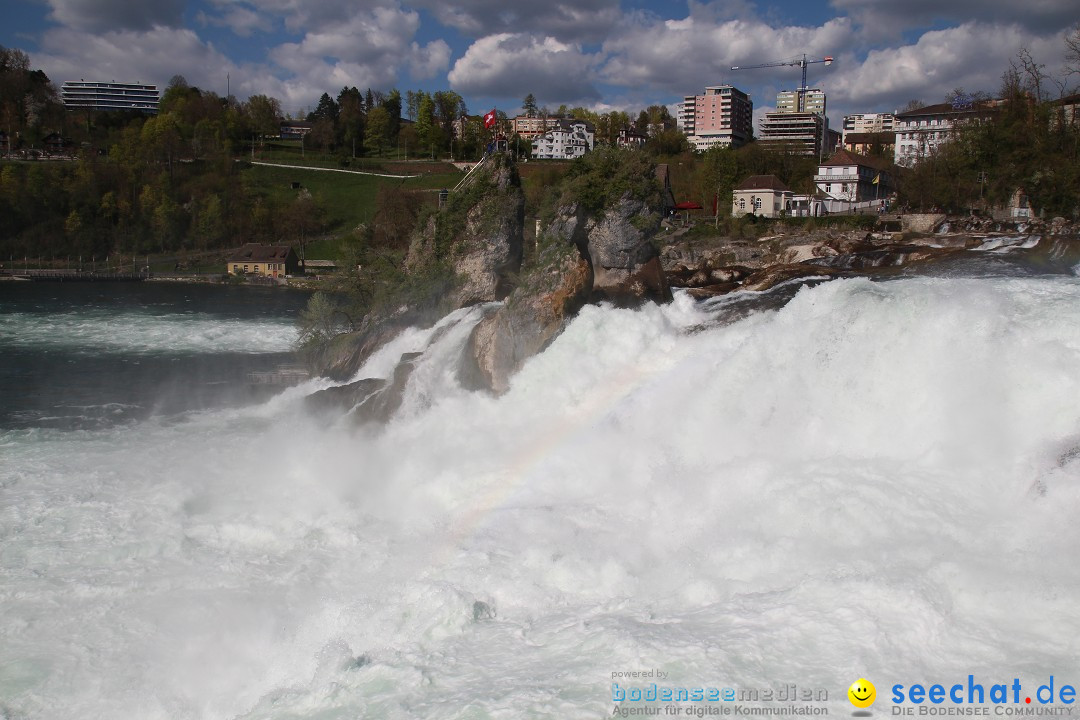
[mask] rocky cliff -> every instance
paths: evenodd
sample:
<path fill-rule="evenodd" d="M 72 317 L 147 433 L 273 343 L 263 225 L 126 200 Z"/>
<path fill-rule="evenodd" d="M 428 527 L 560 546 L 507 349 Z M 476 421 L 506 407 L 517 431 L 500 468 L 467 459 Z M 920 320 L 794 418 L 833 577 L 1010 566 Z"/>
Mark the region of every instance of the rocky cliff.
<path fill-rule="evenodd" d="M 651 163 L 641 154 L 602 150 L 579 162 L 550 197 L 536 252 L 526 267 L 522 267 L 524 201 L 516 166 L 503 155 L 491 155 L 466 187 L 450 194 L 445 206 L 422 222 L 412 237 L 405 267 L 409 279 L 444 278 L 447 287 L 436 305 L 438 314 L 471 305 L 503 300 L 477 324 L 464 350 L 458 374 L 465 386 L 501 393 L 509 387 L 509 380 L 528 358 L 543 350 L 586 302 L 609 301 L 624 305 L 671 299 L 654 239 L 661 222 L 660 189 Z M 335 339 L 324 348 L 315 369 L 318 373 L 341 379 L 354 376 L 364 359 L 409 323 L 425 316 L 423 308 L 399 306 L 392 315 L 365 319 L 363 331 Z M 327 397 L 355 398 L 357 392 L 369 392 L 369 384 L 359 383 L 356 392 L 327 393 Z M 433 322 L 435 314 L 428 309 L 426 315 Z"/>
<path fill-rule="evenodd" d="M 505 155 L 495 154 L 488 157 L 466 182 L 466 186 L 450 194 L 440 211 L 430 216 L 412 238 L 405 269 L 411 276 L 429 272 L 436 266 L 447 268 L 453 277 L 452 289 L 441 305 L 447 310 L 504 299 L 512 289 L 512 278 L 520 268 L 522 258 L 524 211 L 525 201 L 516 167 Z"/>

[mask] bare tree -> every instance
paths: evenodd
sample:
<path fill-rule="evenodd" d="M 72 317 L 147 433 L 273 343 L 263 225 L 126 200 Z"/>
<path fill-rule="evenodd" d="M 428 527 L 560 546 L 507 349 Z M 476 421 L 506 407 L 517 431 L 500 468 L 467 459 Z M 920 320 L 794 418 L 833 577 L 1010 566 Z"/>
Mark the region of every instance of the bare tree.
<path fill-rule="evenodd" d="M 1076 75 L 1080 75 L 1080 22 L 1066 34 L 1065 39 L 1066 48 L 1064 72 L 1067 78 Z"/>

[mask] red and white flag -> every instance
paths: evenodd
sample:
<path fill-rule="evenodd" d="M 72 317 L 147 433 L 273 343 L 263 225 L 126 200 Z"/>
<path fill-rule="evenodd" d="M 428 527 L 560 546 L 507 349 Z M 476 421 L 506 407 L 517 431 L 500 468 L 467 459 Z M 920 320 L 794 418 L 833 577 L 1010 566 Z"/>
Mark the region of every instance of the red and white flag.
<path fill-rule="evenodd" d="M 487 113 L 483 116 L 483 123 L 485 129 L 489 129 L 496 124 L 496 110 L 494 109 Z"/>

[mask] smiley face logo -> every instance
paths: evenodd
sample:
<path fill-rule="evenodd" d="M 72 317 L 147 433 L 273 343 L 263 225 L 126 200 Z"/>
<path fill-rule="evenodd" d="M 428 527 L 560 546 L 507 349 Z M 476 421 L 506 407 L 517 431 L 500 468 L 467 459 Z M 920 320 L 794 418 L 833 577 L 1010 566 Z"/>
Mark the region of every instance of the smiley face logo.
<path fill-rule="evenodd" d="M 858 708 L 866 708 L 873 704 L 876 698 L 876 689 L 874 685 L 864 678 L 860 678 L 849 687 L 848 692 L 848 696 L 851 703 Z"/>

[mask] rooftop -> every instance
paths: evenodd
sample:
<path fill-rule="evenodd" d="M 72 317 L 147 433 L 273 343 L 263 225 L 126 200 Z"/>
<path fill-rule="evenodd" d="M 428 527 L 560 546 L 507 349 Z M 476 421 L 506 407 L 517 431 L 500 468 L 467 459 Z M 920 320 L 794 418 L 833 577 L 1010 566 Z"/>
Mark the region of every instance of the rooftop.
<path fill-rule="evenodd" d="M 291 245 L 266 245 L 255 243 L 247 243 L 232 254 L 227 262 L 282 262 L 286 261 L 291 250 Z"/>

